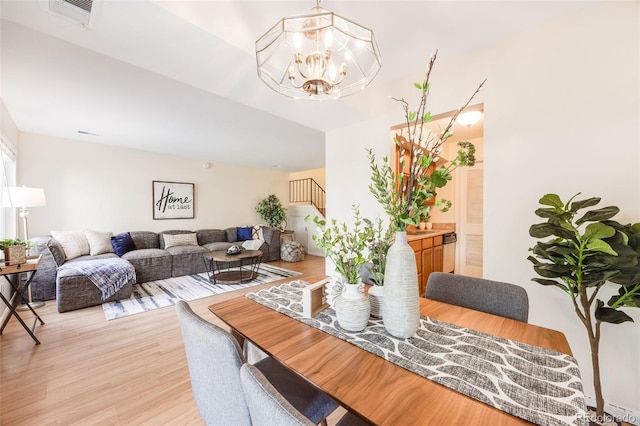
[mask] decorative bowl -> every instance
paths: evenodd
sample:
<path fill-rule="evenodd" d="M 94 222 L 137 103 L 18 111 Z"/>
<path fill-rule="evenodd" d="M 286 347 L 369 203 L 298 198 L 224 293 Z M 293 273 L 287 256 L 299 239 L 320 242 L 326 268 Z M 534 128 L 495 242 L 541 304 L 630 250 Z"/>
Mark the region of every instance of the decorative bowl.
<path fill-rule="evenodd" d="M 242 251 L 242 247 L 239 245 L 235 244 L 233 245 L 227 249 L 226 253 L 229 255 L 233 255 L 238 254 Z"/>

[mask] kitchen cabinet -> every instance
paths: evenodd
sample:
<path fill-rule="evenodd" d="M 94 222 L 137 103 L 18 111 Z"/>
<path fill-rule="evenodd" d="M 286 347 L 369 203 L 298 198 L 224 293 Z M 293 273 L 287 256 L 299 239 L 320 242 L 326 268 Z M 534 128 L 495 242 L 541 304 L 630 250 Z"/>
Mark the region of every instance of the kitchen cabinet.
<path fill-rule="evenodd" d="M 395 170 L 396 176 L 400 173 L 402 173 L 404 177 L 404 183 L 408 182 L 410 170 L 410 146 L 406 138 L 401 135 L 396 133 L 394 137 L 401 143 L 395 145 Z M 431 175 L 436 169 L 447 162 L 446 158 L 439 157 L 437 161 L 430 164 L 427 170 L 427 175 Z M 434 197 L 430 197 L 423 203 L 427 206 L 434 206 L 436 201 Z M 404 159 L 404 167 L 402 167 L 401 159 Z M 425 149 L 418 148 L 422 153 Z M 425 155 L 430 154 L 426 150 Z M 413 185 L 417 187 L 417 182 Z"/>
<path fill-rule="evenodd" d="M 413 235 L 408 235 L 408 242 L 415 254 L 418 276 L 419 295 L 423 297 L 426 290 L 426 286 L 429 275 L 433 272 L 443 272 L 443 251 L 442 246 L 443 238 L 441 233 L 432 233 Z"/>

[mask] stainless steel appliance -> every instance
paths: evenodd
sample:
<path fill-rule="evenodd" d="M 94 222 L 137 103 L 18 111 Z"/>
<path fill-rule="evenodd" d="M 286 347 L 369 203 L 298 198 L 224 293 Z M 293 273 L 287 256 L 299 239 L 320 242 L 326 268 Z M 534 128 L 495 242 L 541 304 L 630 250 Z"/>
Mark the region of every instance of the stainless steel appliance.
<path fill-rule="evenodd" d="M 455 251 L 456 247 L 457 235 L 454 231 L 449 233 L 443 234 L 443 272 L 449 273 L 453 273 L 455 269 Z"/>

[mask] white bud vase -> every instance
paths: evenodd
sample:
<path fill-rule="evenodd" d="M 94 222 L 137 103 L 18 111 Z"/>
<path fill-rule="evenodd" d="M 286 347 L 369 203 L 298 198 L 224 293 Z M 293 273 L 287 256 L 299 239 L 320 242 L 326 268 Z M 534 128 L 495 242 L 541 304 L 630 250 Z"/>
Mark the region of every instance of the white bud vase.
<path fill-rule="evenodd" d="M 387 254 L 384 283 L 383 323 L 388 333 L 395 337 L 402 338 L 408 338 L 413 336 L 419 328 L 420 314 L 420 305 L 418 285 L 417 268 L 414 250 L 408 245 L 406 232 L 397 231 L 395 235 L 395 241 L 390 247 Z"/>
<path fill-rule="evenodd" d="M 335 309 L 338 322 L 341 328 L 348 331 L 362 331 L 367 325 L 370 313 L 369 301 L 362 290 L 363 284 L 349 284 L 345 282 L 342 294 L 336 300 Z"/>
<path fill-rule="evenodd" d="M 384 286 L 372 285 L 369 290 L 368 295 L 370 306 L 370 314 L 375 318 L 383 318 L 383 304 Z"/>

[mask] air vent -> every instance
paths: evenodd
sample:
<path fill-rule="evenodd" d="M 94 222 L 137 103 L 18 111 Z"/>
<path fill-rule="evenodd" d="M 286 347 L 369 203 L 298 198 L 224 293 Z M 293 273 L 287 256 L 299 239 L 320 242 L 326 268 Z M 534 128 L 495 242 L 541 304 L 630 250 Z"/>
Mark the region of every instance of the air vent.
<path fill-rule="evenodd" d="M 91 11 L 93 4 L 93 0 L 49 0 L 49 10 L 64 17 L 85 26 L 89 26 Z"/>

